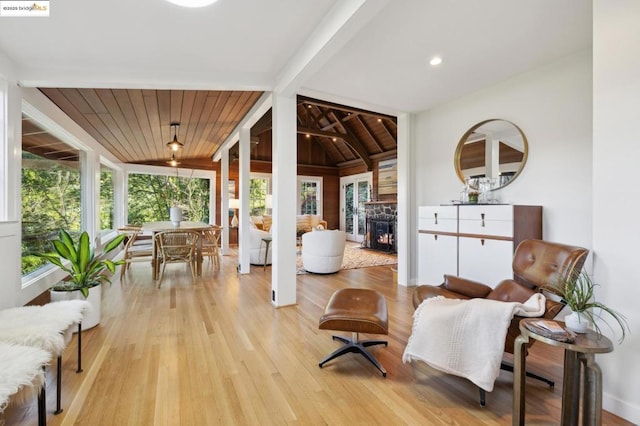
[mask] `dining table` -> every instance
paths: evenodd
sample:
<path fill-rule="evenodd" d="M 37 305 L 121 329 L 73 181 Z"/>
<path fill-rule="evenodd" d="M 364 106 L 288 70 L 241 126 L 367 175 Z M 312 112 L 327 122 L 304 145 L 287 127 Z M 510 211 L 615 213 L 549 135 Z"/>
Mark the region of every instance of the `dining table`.
<path fill-rule="evenodd" d="M 158 232 L 176 230 L 187 230 L 200 232 L 201 236 L 198 240 L 196 258 L 196 270 L 197 276 L 202 276 L 202 263 L 203 259 L 202 250 L 202 242 L 204 234 L 204 231 L 211 228 L 212 225 L 203 222 L 185 221 L 180 221 L 179 225 L 175 225 L 170 221 L 144 222 L 141 228 L 143 232 L 150 232 L 153 236 L 152 240 L 153 242 L 152 275 L 154 280 L 158 279 L 160 263 L 158 260 L 155 236 Z"/>

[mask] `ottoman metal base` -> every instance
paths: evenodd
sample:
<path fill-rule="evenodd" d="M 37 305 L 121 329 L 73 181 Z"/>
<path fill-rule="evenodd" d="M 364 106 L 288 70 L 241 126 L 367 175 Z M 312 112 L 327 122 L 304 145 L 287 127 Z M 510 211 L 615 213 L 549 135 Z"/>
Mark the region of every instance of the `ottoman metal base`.
<path fill-rule="evenodd" d="M 365 347 L 382 344 L 388 345 L 387 341 L 377 340 L 372 340 L 358 341 L 358 333 L 353 333 L 353 338 L 349 339 L 339 336 L 333 336 L 333 340 L 339 340 L 346 344 L 326 357 L 318 364 L 321 369 L 325 363 L 342 355 L 349 353 L 360 353 L 372 363 L 381 372 L 383 377 L 386 377 L 386 371 L 376 358 Z"/>

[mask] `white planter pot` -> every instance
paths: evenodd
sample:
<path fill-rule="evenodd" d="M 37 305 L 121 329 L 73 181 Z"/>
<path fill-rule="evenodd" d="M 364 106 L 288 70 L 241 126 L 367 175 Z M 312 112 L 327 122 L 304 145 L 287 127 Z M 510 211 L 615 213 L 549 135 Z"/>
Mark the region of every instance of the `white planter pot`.
<path fill-rule="evenodd" d="M 87 299 L 91 306 L 84 315 L 82 323 L 82 331 L 95 327 L 100 322 L 101 316 L 101 285 L 98 285 L 89 289 L 89 295 Z M 60 291 L 50 290 L 51 301 L 53 302 L 67 300 L 73 300 L 75 299 L 86 300 L 79 290 L 69 291 Z"/>
<path fill-rule="evenodd" d="M 570 330 L 577 333 L 586 333 L 589 328 L 590 324 L 589 317 L 585 314 L 581 312 L 572 312 L 564 318 L 566 327 Z"/>

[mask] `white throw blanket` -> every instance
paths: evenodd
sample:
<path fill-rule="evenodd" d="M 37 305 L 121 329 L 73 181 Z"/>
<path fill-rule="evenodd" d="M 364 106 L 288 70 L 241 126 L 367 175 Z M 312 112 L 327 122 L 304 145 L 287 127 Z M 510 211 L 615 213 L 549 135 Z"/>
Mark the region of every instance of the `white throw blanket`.
<path fill-rule="evenodd" d="M 533 317 L 541 316 L 545 311 L 545 299 L 542 294 L 536 293 L 524 303 L 498 301 L 483 299 L 472 299 L 468 300 L 450 299 L 440 296 L 424 300 L 414 313 L 414 322 L 412 332 L 403 355 L 403 362 L 409 362 L 413 360 L 420 360 L 439 370 L 466 378 L 481 388 L 490 392 L 499 373 L 503 354 L 506 335 L 510 322 L 514 315 Z"/>
<path fill-rule="evenodd" d="M 71 337 L 74 326 L 81 322 L 86 311 L 91 308 L 90 303 L 84 300 L 70 300 L 50 303 L 42 306 L 25 306 L 6 309 L 0 311 L 0 341 L 22 345 L 42 348 L 55 356 L 61 355 Z"/>
<path fill-rule="evenodd" d="M 16 404 L 20 404 L 36 395 L 44 383 L 44 371 L 42 367 L 48 363 L 50 355 L 47 351 L 37 348 L 16 345 L 0 342 L 0 414 L 5 409 L 11 398 Z"/>

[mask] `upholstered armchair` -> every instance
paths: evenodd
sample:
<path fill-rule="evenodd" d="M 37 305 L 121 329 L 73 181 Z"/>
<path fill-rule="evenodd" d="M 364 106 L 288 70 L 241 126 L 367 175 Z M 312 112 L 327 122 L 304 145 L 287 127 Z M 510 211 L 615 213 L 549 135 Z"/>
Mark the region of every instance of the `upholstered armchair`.
<path fill-rule="evenodd" d="M 335 273 L 341 269 L 344 255 L 346 235 L 344 231 L 336 230 L 326 230 L 322 231 L 313 231 L 302 234 L 302 260 L 304 269 L 309 272 L 323 274 Z"/>
<path fill-rule="evenodd" d="M 421 285 L 416 288 L 413 297 L 413 305 L 417 308 L 423 300 L 437 296 L 460 299 L 483 298 L 508 302 L 517 302 L 524 303 L 532 294 L 542 291 L 544 287 L 552 284 L 578 273 L 582 268 L 589 251 L 583 248 L 539 240 L 523 240 L 516 249 L 512 263 L 514 276 L 499 283 L 493 288 L 487 285 L 460 277 L 445 275 L 443 283 L 437 286 L 427 285 Z M 519 334 L 519 321 L 523 318 L 516 316 L 512 320 L 507 333 L 505 344 L 505 352 L 514 353 L 514 340 Z M 564 306 L 560 298 L 547 294 L 544 318 L 554 318 Z M 527 371 L 527 376 L 541 380 L 553 386 L 553 381 Z M 503 363 L 502 369 L 513 371 L 510 365 Z M 481 405 L 484 405 L 484 391 L 480 389 Z"/>
<path fill-rule="evenodd" d="M 249 228 L 250 240 L 249 246 L 250 258 L 250 264 L 255 265 L 261 265 L 265 264 L 265 253 L 267 248 L 263 238 L 267 238 L 271 236 L 270 232 L 254 228 Z M 266 264 L 269 265 L 272 263 L 272 253 L 270 249 L 267 255 Z"/>

